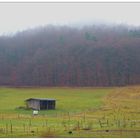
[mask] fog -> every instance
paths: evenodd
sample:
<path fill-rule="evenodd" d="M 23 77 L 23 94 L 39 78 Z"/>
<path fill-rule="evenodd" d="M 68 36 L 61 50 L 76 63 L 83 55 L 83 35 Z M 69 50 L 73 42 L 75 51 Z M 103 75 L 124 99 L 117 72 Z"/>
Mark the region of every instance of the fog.
<path fill-rule="evenodd" d="M 129 25 L 138 26 L 140 25 L 140 18 L 137 16 L 140 11 L 140 3 L 0 3 L 0 34 L 9 34 L 17 32 L 25 29 L 32 28 L 39 26 L 43 26 L 48 24 L 59 25 L 80 26 L 91 24 L 104 24 L 102 23 L 109 24 L 125 24 Z"/>

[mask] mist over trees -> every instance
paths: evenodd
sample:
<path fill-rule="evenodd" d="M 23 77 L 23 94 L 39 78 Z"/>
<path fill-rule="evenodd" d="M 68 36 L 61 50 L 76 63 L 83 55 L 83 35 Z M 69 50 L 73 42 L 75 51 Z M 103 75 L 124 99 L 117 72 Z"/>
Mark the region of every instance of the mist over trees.
<path fill-rule="evenodd" d="M 126 26 L 93 26 L 87 26 L 80 28 L 65 26 L 53 26 L 49 26 L 43 27 L 23 31 L 16 34 L 12 36 L 0 36 L 0 85 L 13 86 L 122 86 L 127 85 L 140 84 L 140 29 L 135 27 L 130 28 Z"/>

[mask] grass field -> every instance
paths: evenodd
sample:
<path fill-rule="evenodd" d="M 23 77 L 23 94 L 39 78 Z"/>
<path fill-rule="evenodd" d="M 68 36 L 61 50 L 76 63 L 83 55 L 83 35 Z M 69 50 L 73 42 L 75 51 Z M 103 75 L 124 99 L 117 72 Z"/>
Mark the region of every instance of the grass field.
<path fill-rule="evenodd" d="M 133 87 L 111 88 L 7 88 L 1 87 L 0 90 L 0 137 L 96 137 L 140 137 L 140 105 L 139 101 L 140 97 L 140 86 L 135 86 Z M 32 115 L 32 110 L 28 110 L 24 109 L 25 105 L 24 99 L 25 100 L 32 97 L 37 98 L 56 98 L 56 110 L 43 111 L 39 111 L 39 115 L 35 116 Z"/>

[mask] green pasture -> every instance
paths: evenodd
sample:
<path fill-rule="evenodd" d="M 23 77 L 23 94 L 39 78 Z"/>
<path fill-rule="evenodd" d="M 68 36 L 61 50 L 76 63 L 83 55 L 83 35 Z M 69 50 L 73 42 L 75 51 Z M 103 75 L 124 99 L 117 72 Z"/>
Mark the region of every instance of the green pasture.
<path fill-rule="evenodd" d="M 138 100 L 140 88 L 139 87 L 125 88 L 7 88 L 1 87 L 0 90 L 0 137 L 96 137 L 140 137 L 140 129 L 139 100 Z M 39 115 L 35 116 L 32 115 L 32 110 L 28 109 L 25 109 L 26 105 L 24 101 L 29 98 L 52 98 L 56 99 L 56 110 L 39 111 Z"/>
<path fill-rule="evenodd" d="M 3 113 L 15 113 L 26 114 L 30 114 L 33 112 L 30 110 L 19 109 L 19 107 L 24 107 L 26 106 L 24 101 L 29 98 L 52 98 L 56 99 L 56 110 L 44 111 L 40 111 L 41 114 L 45 114 L 49 115 L 58 113 L 71 112 L 75 113 L 76 112 L 81 112 L 90 109 L 94 108 L 98 108 L 102 103 L 102 97 L 106 96 L 112 89 L 104 89 L 80 88 L 35 88 L 0 88 L 0 112 Z"/>

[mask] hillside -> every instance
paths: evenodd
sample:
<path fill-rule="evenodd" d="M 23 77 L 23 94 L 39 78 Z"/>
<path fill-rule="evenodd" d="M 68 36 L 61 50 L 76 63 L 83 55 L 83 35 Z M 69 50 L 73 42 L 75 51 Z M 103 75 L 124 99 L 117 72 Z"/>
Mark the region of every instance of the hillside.
<path fill-rule="evenodd" d="M 64 26 L 51 26 L 42 27 L 23 31 L 11 36 L 0 36 L 0 85 L 13 86 L 120 86 L 129 85 L 140 84 L 140 29 L 135 27 L 130 28 L 126 26 L 87 26 L 80 28 Z"/>

